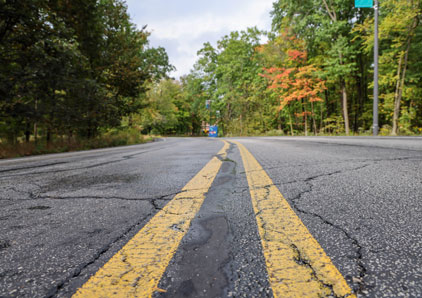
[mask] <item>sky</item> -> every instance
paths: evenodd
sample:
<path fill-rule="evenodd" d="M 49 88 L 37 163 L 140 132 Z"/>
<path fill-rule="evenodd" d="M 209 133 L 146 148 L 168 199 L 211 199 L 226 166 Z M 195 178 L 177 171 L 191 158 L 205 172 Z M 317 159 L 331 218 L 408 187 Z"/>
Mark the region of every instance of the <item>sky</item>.
<path fill-rule="evenodd" d="M 230 32 L 244 30 L 248 27 L 256 26 L 263 30 L 270 30 L 271 24 L 270 12 L 274 0 L 127 0 L 128 10 L 132 20 L 140 30 L 145 24 L 151 33 L 149 40 L 152 47 L 164 47 L 169 56 L 170 62 L 177 70 L 170 75 L 178 79 L 182 75 L 188 74 L 197 59 L 197 51 L 201 49 L 205 42 L 210 42 L 215 46 L 217 41 Z"/>

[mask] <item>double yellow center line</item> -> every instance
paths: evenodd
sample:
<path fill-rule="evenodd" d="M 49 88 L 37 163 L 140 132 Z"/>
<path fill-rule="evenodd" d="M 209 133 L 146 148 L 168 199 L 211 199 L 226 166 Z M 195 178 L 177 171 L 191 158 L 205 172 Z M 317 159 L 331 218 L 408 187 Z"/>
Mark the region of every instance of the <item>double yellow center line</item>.
<path fill-rule="evenodd" d="M 181 193 L 177 195 L 161 210 L 114 256 L 92 277 L 76 293 L 73 297 L 151 297 L 156 290 L 161 291 L 157 287 L 160 280 L 183 237 L 187 232 L 191 222 L 200 208 L 210 187 L 220 169 L 222 162 L 219 158 L 213 157 L 203 169 L 186 184 Z M 229 145 L 226 141 L 224 146 L 218 154 L 224 159 L 226 156 Z"/>
<path fill-rule="evenodd" d="M 244 146 L 235 142 L 240 151 L 245 169 L 262 244 L 270 283 L 275 297 L 326 297 L 331 296 L 353 297 L 351 290 L 342 276 L 317 242 L 299 219 L 260 165 Z M 221 167 L 222 159 L 226 157 L 229 144 L 224 140 L 224 145 L 218 154 L 221 158 L 213 157 L 203 169 L 160 211 L 115 255 L 92 277 L 72 297 L 150 297 L 157 291 L 164 291 L 158 288 L 158 284 L 183 237 L 187 232 L 193 219 L 203 203 L 205 197 Z"/>
<path fill-rule="evenodd" d="M 270 283 L 274 297 L 353 297 L 351 290 L 342 276 L 321 247 L 292 209 L 260 164 L 242 144 L 235 142 L 240 150 L 248 182 L 254 210 L 257 222 Z"/>

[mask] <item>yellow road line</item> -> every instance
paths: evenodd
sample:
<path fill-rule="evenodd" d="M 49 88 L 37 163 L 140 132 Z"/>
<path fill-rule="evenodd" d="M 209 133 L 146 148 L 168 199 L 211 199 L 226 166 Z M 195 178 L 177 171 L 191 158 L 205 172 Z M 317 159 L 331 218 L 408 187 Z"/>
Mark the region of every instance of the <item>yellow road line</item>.
<path fill-rule="evenodd" d="M 191 222 L 195 215 L 199 210 L 209 189 L 223 162 L 218 158 L 214 156 L 201 171 L 186 184 L 182 193 L 178 194 L 143 227 L 136 235 L 75 293 L 73 297 L 149 297 L 156 291 L 163 291 L 157 287 L 160 280 L 182 239 L 187 232 Z M 225 159 L 229 147 L 228 143 L 224 141 L 224 145 L 218 154 Z"/>
<path fill-rule="evenodd" d="M 327 297 L 332 296 L 339 297 L 355 297 L 342 275 L 333 264 L 320 245 L 313 237 L 296 214 L 262 167 L 247 149 L 241 143 L 235 142 L 240 150 L 247 178 L 262 245 L 271 287 L 275 297 Z"/>

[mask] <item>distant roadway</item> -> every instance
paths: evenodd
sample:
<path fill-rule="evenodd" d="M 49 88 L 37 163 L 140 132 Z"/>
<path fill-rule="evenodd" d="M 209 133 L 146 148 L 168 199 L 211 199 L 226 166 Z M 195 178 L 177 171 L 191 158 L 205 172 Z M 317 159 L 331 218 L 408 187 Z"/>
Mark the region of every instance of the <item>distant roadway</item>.
<path fill-rule="evenodd" d="M 422 138 L 413 137 L 385 138 L 357 137 L 256 137 L 252 138 L 165 138 L 153 143 L 123 147 L 4 160 L 0 161 L 0 297 L 294 297 L 422 297 Z"/>

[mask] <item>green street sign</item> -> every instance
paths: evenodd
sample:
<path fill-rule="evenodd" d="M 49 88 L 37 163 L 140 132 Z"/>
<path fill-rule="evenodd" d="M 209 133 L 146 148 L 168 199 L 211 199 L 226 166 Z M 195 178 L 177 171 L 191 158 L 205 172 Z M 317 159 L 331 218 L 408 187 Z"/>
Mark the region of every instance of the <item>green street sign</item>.
<path fill-rule="evenodd" d="M 355 0 L 355 7 L 358 8 L 372 8 L 373 6 L 373 0 Z"/>

